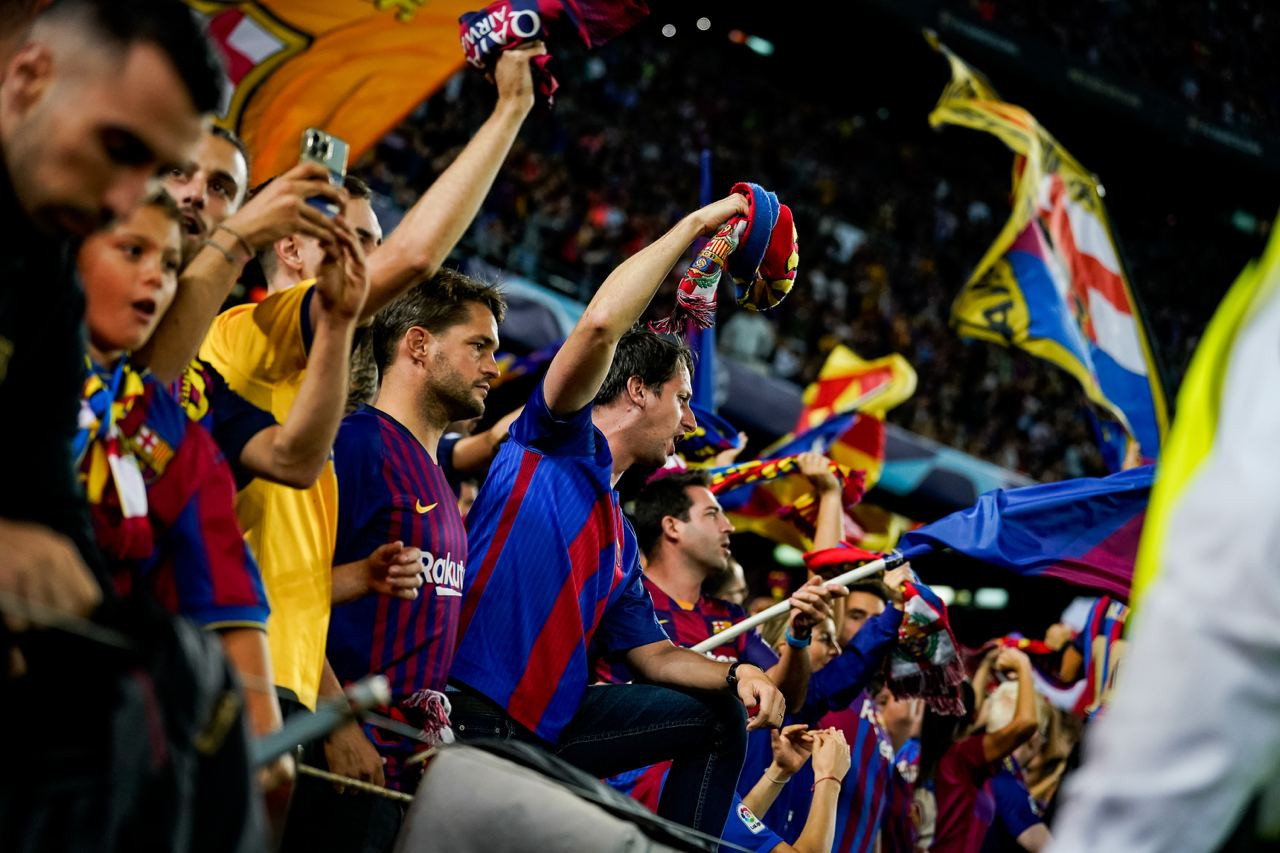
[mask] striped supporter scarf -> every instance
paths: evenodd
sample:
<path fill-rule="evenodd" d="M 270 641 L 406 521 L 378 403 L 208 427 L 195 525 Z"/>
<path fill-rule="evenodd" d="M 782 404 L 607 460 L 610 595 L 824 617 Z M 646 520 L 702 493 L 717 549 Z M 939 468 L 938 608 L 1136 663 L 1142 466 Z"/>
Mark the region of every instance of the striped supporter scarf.
<path fill-rule="evenodd" d="M 73 444 L 81 483 L 85 490 L 101 545 L 109 556 L 120 559 L 145 559 L 154 551 L 154 537 L 149 519 L 146 485 L 137 459 L 122 439 L 118 424 L 144 396 L 145 386 L 141 375 L 133 369 L 125 354 L 109 372 L 100 371 L 86 357 L 86 372 L 82 393 L 77 432 Z"/>
<path fill-rule="evenodd" d="M 966 711 L 957 689 L 966 676 L 949 623 L 946 606 L 932 590 L 917 580 L 903 583 L 904 609 L 898 641 L 890 657 L 888 668 L 889 685 L 895 696 L 901 698 L 921 697 L 935 711 L 942 714 L 961 715 Z"/>

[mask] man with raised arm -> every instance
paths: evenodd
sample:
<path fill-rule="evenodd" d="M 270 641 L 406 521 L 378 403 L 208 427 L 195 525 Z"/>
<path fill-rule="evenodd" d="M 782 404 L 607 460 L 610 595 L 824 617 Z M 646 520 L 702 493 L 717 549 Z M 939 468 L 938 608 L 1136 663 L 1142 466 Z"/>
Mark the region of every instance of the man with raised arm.
<path fill-rule="evenodd" d="M 605 776 L 666 759 L 675 760 L 658 813 L 718 838 L 723 827 L 745 748 L 746 729 L 780 725 L 786 708 L 780 693 L 761 669 L 749 664 L 719 662 L 672 644 L 658 623 L 643 584 L 634 532 L 623 516 L 614 484 L 632 464 L 661 465 L 673 451 L 676 439 L 697 426 L 689 406 L 692 359 L 688 349 L 654 333 L 632 329 L 659 286 L 690 244 L 746 210 L 745 198 L 735 195 L 696 211 L 616 269 L 601 286 L 511 430 L 468 517 L 469 560 L 455 661 L 451 672 L 454 731 L 462 738 L 499 736 L 536 742 L 594 775 Z M 641 683 L 587 686 L 591 650 L 622 658 Z M 743 704 L 757 709 L 745 726 Z"/>
<path fill-rule="evenodd" d="M 326 217 L 304 201 L 309 195 L 332 195 L 322 178 L 323 168 L 313 164 L 301 164 L 262 187 L 254 200 L 220 223 L 210 223 L 208 216 L 191 215 L 188 228 L 210 244 L 192 262 L 199 261 L 198 274 L 184 274 L 178 298 L 149 346 L 146 363 L 163 382 L 175 380 L 196 353 L 204 335 L 253 253 L 261 260 L 271 294 L 312 278 L 321 258 L 328 228 Z M 362 325 L 412 285 L 430 278 L 466 232 L 484 200 L 535 100 L 529 62 L 546 51 L 539 42 L 506 51 L 494 70 L 498 96 L 494 111 L 457 157 L 407 213 L 385 242 L 366 189 L 362 197 L 352 198 L 344 215 L 364 240 L 370 279 L 369 295 L 361 317 Z M 293 225 L 286 232 L 278 228 L 282 220 Z"/>
<path fill-rule="evenodd" d="M 237 505 L 240 521 L 256 553 L 273 607 L 269 634 L 278 685 L 293 708 L 314 708 L 318 696 L 340 694 L 340 685 L 323 660 L 331 603 L 332 567 L 337 526 L 337 486 L 332 464 L 326 463 L 317 481 L 304 491 L 258 480 L 240 492 Z M 365 186 L 348 179 L 344 221 L 354 228 L 368 254 L 369 294 L 358 322 L 366 321 L 406 288 L 432 274 L 470 224 L 534 100 L 529 61 L 544 50 L 539 47 L 508 50 L 495 70 L 499 98 L 494 113 L 384 243 Z M 214 319 L 199 355 L 217 369 L 235 391 L 283 421 L 301 392 L 318 328 L 318 309 L 311 284 L 325 251 L 323 240 L 304 228 L 273 241 L 260 257 L 271 295 L 257 306 L 237 306 Z M 239 261 L 227 260 L 220 273 L 181 293 L 160 331 L 149 362 L 157 374 L 180 372 L 192 356 L 189 332 L 208 323 L 240 271 Z M 379 758 L 356 728 L 350 738 L 349 760 L 334 764 L 334 771 L 364 777 Z M 232 244 L 251 236 L 226 230 L 232 216 L 213 237 L 233 257 Z M 345 391 L 349 377 L 345 360 L 329 379 Z M 353 331 L 345 330 L 344 352 L 350 353 Z M 339 408 L 331 425 L 335 431 L 342 412 Z"/>

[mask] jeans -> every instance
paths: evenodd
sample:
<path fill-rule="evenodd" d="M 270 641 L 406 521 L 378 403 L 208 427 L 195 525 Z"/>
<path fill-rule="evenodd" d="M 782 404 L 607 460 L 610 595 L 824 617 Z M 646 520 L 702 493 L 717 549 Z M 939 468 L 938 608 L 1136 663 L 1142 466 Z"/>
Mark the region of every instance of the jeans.
<path fill-rule="evenodd" d="M 734 693 L 714 691 L 686 690 L 643 684 L 601 685 L 588 686 L 577 712 L 553 746 L 512 720 L 501 707 L 473 691 L 450 692 L 452 729 L 460 740 L 475 738 L 516 739 L 544 746 L 557 756 L 600 779 L 665 760 L 673 760 L 657 811 L 662 816 L 718 838 L 722 833 L 746 750 L 746 712 Z"/>

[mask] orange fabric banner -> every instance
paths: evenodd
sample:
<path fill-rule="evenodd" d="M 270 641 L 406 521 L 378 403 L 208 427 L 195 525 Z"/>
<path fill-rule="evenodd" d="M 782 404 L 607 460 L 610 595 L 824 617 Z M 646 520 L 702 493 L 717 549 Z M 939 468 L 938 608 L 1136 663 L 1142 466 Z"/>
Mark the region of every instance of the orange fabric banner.
<path fill-rule="evenodd" d="M 477 6 L 477 0 L 258 0 L 249 3 L 230 0 L 186 0 L 187 4 L 208 17 L 210 32 L 222 51 L 231 86 L 219 123 L 239 133 L 253 155 L 252 181 L 256 184 L 296 164 L 303 130 L 316 127 L 348 142 L 352 163 L 464 64 L 457 18 Z"/>

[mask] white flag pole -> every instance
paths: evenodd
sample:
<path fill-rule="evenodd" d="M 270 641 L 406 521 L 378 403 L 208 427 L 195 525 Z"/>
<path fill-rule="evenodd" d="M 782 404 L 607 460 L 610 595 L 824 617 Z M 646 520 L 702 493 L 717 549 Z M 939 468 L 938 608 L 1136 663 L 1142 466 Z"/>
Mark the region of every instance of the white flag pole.
<path fill-rule="evenodd" d="M 704 653 L 714 649 L 757 627 L 757 626 L 789 611 L 791 602 L 784 600 L 693 646 L 692 651 Z M 894 568 L 903 562 L 903 555 L 895 552 L 886 557 L 871 562 L 825 581 L 825 585 L 837 585 L 846 586 L 884 570 Z"/>

